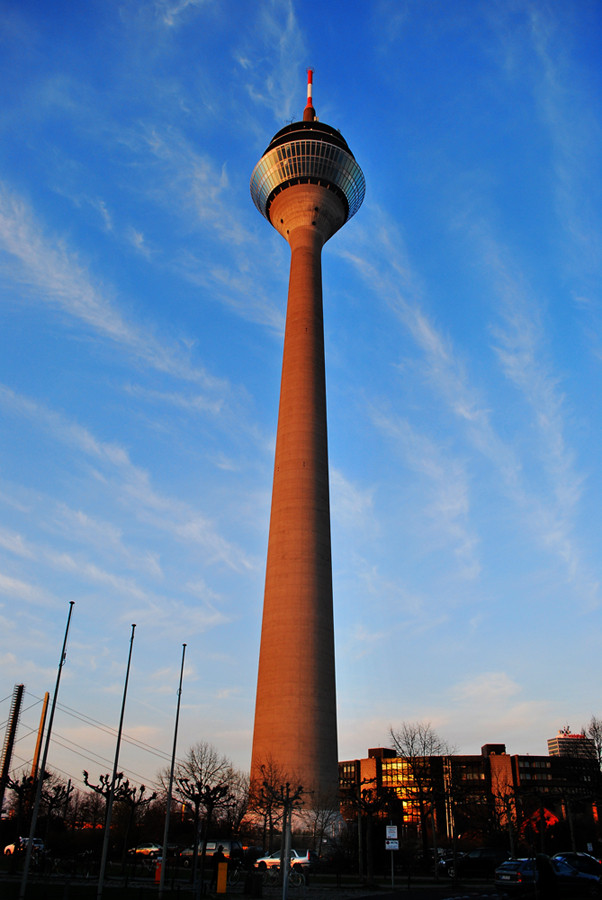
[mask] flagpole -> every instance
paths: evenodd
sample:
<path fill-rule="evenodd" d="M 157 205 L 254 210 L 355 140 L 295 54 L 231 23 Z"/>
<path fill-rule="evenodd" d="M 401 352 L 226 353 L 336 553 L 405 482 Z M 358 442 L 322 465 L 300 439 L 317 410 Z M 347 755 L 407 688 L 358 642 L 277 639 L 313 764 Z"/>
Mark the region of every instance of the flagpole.
<path fill-rule="evenodd" d="M 186 646 L 185 642 L 182 646 L 182 656 L 178 694 L 171 763 L 169 785 L 168 790 L 164 832 L 161 867 L 159 893 L 159 899 L 163 896 L 167 855 L 167 847 L 173 785 L 175 765 L 177 738 L 183 679 Z"/>
<path fill-rule="evenodd" d="M 118 765 L 127 691 L 130 669 L 134 636 L 136 625 L 132 624 L 129 652 L 122 701 L 113 771 L 107 805 L 105 829 L 100 867 L 97 897 L 101 900 L 103 891 L 104 879 L 109 847 L 110 831 L 111 819 Z"/>

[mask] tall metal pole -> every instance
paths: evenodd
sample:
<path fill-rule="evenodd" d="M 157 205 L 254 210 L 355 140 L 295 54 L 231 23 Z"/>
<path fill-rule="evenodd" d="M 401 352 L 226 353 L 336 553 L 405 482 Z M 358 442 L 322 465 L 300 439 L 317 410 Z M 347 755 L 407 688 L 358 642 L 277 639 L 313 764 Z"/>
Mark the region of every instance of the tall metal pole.
<path fill-rule="evenodd" d="M 36 792 L 24 865 L 19 896 L 19 900 L 23 900 L 25 896 L 32 852 L 33 841 L 37 824 L 37 820 L 41 799 L 42 789 L 51 736 L 53 722 L 59 690 L 62 668 L 66 659 L 66 651 L 67 641 L 74 601 L 70 601 L 68 615 L 57 675 L 55 687 L 42 759 L 37 781 Z"/>
<path fill-rule="evenodd" d="M 281 852 L 282 888 L 282 900 L 287 900 L 289 879 L 291 863 L 291 829 L 292 807 L 290 800 L 290 786 L 287 781 L 284 808 L 284 847 Z"/>
<path fill-rule="evenodd" d="M 132 624 L 130 643 L 126 672 L 117 740 L 114 763 L 106 814 L 105 829 L 98 884 L 97 897 L 102 899 L 105 872 L 109 845 L 111 819 L 120 749 L 127 692 L 131 662 L 134 634 L 136 625 Z"/>
<path fill-rule="evenodd" d="M 49 698 L 49 693 L 45 692 L 38 733 L 31 771 L 31 777 L 34 783 L 37 775 L 39 759 L 44 730 Z"/>
<path fill-rule="evenodd" d="M 183 677 L 186 646 L 185 642 L 182 646 L 182 655 L 178 694 L 171 763 L 169 785 L 168 789 L 162 855 L 159 892 L 159 898 L 163 896 L 167 855 L 167 847 L 174 775 L 179 718 Z"/>

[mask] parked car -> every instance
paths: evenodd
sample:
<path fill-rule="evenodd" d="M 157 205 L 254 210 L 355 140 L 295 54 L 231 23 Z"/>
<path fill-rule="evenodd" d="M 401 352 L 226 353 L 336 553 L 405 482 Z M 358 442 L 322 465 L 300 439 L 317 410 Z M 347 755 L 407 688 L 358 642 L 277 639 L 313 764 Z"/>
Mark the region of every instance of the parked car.
<path fill-rule="evenodd" d="M 290 854 L 290 861 L 291 867 L 307 867 L 314 866 L 318 860 L 317 854 L 310 850 L 301 852 L 291 849 Z M 263 870 L 267 868 L 280 867 L 281 851 L 280 849 L 271 854 L 260 858 L 255 863 L 255 867 Z"/>
<path fill-rule="evenodd" d="M 509 858 L 509 852 L 496 848 L 476 848 L 456 857 L 447 866 L 447 873 L 451 878 L 466 877 L 483 877 L 488 878 L 493 877 L 496 868 L 505 860 Z"/>
<path fill-rule="evenodd" d="M 559 887 L 561 895 L 571 899 L 575 897 L 597 897 L 600 893 L 601 881 L 600 876 L 587 873 L 577 869 L 564 860 L 551 858 L 551 861 L 558 879 L 557 883 Z"/>
<path fill-rule="evenodd" d="M 242 861 L 244 857 L 244 853 L 242 845 L 239 841 L 228 839 L 217 839 L 206 842 L 205 857 L 212 857 L 220 845 L 226 859 L 237 859 Z M 191 865 L 194 852 L 194 847 L 189 847 L 181 851 L 180 858 L 185 866 Z M 198 848 L 198 857 L 200 858 L 203 848 L 203 841 L 199 841 Z"/>
<path fill-rule="evenodd" d="M 599 860 L 587 853 L 574 851 L 555 853 L 552 859 L 557 859 L 565 861 L 574 868 L 581 872 L 596 876 L 602 879 L 602 864 Z"/>
<path fill-rule="evenodd" d="M 594 876 L 580 872 L 561 859 L 549 858 L 541 855 L 536 858 L 511 859 L 504 862 L 496 869 L 494 879 L 496 888 L 500 889 L 505 896 L 532 897 L 537 895 L 546 896 L 546 886 L 554 885 L 556 889 L 554 896 L 566 897 L 570 900 L 580 897 L 594 897 L 599 895 L 599 880 Z"/>
<path fill-rule="evenodd" d="M 147 858 L 154 858 L 162 854 L 162 847 L 155 843 L 142 843 L 128 850 L 128 854 L 136 857 L 141 856 Z"/>
<path fill-rule="evenodd" d="M 4 855 L 11 855 L 16 852 L 25 851 L 28 844 L 29 838 L 19 837 L 16 841 L 5 846 L 4 851 Z M 45 849 L 43 841 L 41 838 L 32 838 L 32 853 L 43 853 Z"/>
<path fill-rule="evenodd" d="M 534 890 L 537 879 L 537 873 L 534 858 L 523 858 L 519 859 L 510 859 L 503 862 L 495 869 L 494 880 L 495 886 L 507 893 L 518 896 L 522 893 L 528 893 Z"/>

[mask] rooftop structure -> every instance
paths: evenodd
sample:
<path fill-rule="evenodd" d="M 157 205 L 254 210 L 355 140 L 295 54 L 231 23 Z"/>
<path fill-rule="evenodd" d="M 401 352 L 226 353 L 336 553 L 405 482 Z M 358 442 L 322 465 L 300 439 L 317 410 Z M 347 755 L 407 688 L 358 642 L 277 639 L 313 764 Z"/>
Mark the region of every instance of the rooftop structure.
<path fill-rule="evenodd" d="M 594 742 L 589 738 L 583 734 L 573 734 L 569 731 L 565 729 L 558 732 L 556 737 L 547 740 L 549 756 L 554 756 L 575 757 L 592 759 L 596 759 L 596 750 Z"/>

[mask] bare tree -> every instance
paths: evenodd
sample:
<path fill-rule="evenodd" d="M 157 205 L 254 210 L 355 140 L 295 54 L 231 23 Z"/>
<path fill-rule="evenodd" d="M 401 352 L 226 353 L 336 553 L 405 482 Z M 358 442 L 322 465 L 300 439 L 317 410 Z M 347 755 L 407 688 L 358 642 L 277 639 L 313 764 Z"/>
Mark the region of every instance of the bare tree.
<path fill-rule="evenodd" d="M 390 728 L 390 734 L 397 756 L 403 759 L 406 764 L 405 778 L 402 787 L 406 798 L 418 809 L 424 856 L 428 855 L 428 824 L 430 819 L 432 827 L 433 841 L 436 842 L 436 831 L 435 808 L 438 797 L 437 785 L 433 776 L 431 758 L 451 755 L 453 750 L 444 739 L 439 736 L 429 722 L 404 722 L 398 729 Z"/>
<path fill-rule="evenodd" d="M 411 723 L 405 722 L 396 730 L 390 727 L 390 735 L 393 741 L 395 749 L 399 756 L 405 758 L 418 758 L 432 756 L 450 755 L 454 753 L 454 749 L 434 730 L 430 722 L 421 722 Z"/>
<path fill-rule="evenodd" d="M 176 773 L 178 778 L 186 777 L 192 780 L 198 780 L 204 784 L 211 785 L 223 782 L 232 769 L 231 761 L 224 755 L 219 753 L 213 745 L 207 742 L 198 742 L 191 746 L 182 760 L 177 764 Z"/>
<path fill-rule="evenodd" d="M 602 769 L 602 720 L 593 715 L 592 716 L 588 725 L 582 729 L 582 733 L 593 742 L 595 750 L 595 756 L 601 769 Z"/>
<path fill-rule="evenodd" d="M 358 841 L 358 867 L 359 877 L 363 879 L 364 871 L 364 862 L 363 823 L 365 821 L 365 855 L 366 881 L 371 884 L 374 880 L 374 828 L 375 820 L 381 817 L 384 812 L 393 810 L 396 799 L 392 791 L 378 786 L 375 779 L 363 779 L 358 783 L 344 791 L 344 799 L 357 813 Z"/>
<path fill-rule="evenodd" d="M 127 778 L 120 787 L 118 802 L 126 810 L 126 818 L 124 830 L 122 857 L 122 865 L 125 865 L 129 835 L 133 827 L 135 827 L 141 812 L 149 806 L 157 797 L 156 791 L 145 797 L 146 787 L 143 783 L 139 786 L 132 784 L 132 786 Z"/>
<path fill-rule="evenodd" d="M 56 774 L 45 772 L 45 779 L 42 787 L 41 802 L 46 814 L 46 839 L 47 839 L 51 824 L 52 819 L 56 812 L 61 813 L 64 821 L 66 817 L 68 809 L 74 789 L 70 779 L 66 781 Z"/>
<path fill-rule="evenodd" d="M 85 769 L 83 772 L 83 778 L 85 785 L 98 795 L 103 798 L 105 806 L 105 813 L 104 817 L 106 822 L 107 809 L 111 792 L 111 775 L 107 773 L 99 775 L 99 783 L 95 785 L 89 782 L 89 774 Z M 122 799 L 124 788 L 124 772 L 116 773 L 113 789 L 113 798 L 116 803 Z M 126 780 L 125 784 L 130 784 Z"/>
<path fill-rule="evenodd" d="M 174 786 L 175 791 L 184 802 L 188 802 L 192 807 L 194 823 L 193 880 L 196 876 L 201 819 L 201 812 L 204 813 L 202 827 L 203 844 L 201 857 L 200 878 L 203 878 L 205 858 L 206 842 L 210 827 L 216 815 L 231 806 L 235 795 L 231 789 L 235 771 L 227 757 L 219 754 L 214 746 L 206 742 L 199 742 L 191 747 L 184 758 L 176 767 Z"/>
<path fill-rule="evenodd" d="M 239 833 L 244 819 L 249 809 L 250 780 L 248 774 L 236 769 L 232 769 L 229 777 L 231 801 L 223 809 L 223 814 L 228 833 L 235 834 Z"/>
<path fill-rule="evenodd" d="M 289 782 L 279 784 L 265 780 L 261 788 L 262 802 L 274 809 L 280 810 L 280 816 L 282 823 L 282 838 L 280 850 L 280 871 L 283 888 L 283 897 L 287 896 L 287 887 L 290 870 L 291 846 L 291 829 L 293 812 L 302 806 L 304 790 L 302 785 L 295 786 Z"/>
<path fill-rule="evenodd" d="M 336 824 L 340 819 L 340 798 L 338 794 L 326 796 L 313 796 L 312 800 L 305 801 L 304 805 L 297 815 L 307 830 L 312 836 L 313 849 L 320 855 L 326 835 L 332 834 Z"/>
<path fill-rule="evenodd" d="M 249 805 L 252 810 L 262 821 L 262 843 L 264 852 L 269 853 L 273 852 L 273 839 L 276 828 L 282 819 L 282 808 L 274 799 L 278 794 L 281 786 L 290 781 L 285 771 L 270 757 L 259 766 L 259 777 L 253 778 L 250 787 Z"/>

